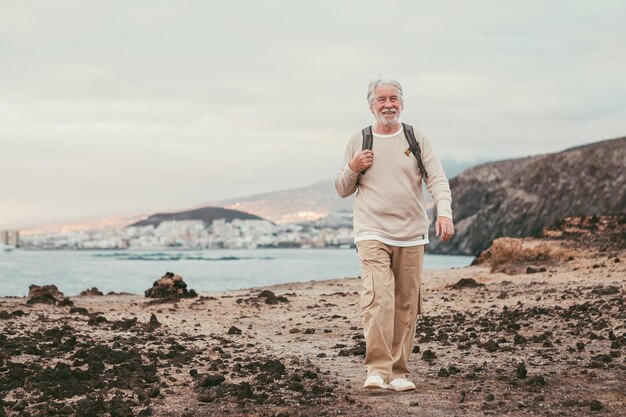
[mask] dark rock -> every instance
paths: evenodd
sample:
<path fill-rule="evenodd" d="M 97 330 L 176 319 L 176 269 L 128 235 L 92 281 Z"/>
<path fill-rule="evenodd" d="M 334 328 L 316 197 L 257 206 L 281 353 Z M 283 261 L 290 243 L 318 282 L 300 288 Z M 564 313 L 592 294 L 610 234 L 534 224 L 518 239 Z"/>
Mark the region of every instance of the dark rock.
<path fill-rule="evenodd" d="M 547 269 L 545 267 L 535 268 L 531 266 L 528 266 L 526 269 L 526 273 L 528 274 L 532 274 L 537 273 L 546 272 Z"/>
<path fill-rule="evenodd" d="M 262 365 L 261 364 L 260 370 L 267 372 L 276 376 L 284 374 L 286 369 L 285 367 L 280 360 L 276 359 L 268 361 Z"/>
<path fill-rule="evenodd" d="M 420 352 L 420 348 L 419 345 L 415 345 L 412 349 L 412 353 L 418 353 Z"/>
<path fill-rule="evenodd" d="M 135 414 L 132 412 L 131 404 L 120 395 L 117 395 L 108 402 L 107 406 L 107 410 L 112 417 L 134 417 Z"/>
<path fill-rule="evenodd" d="M 314 334 L 316 331 L 316 329 L 311 328 L 307 328 L 304 333 L 307 334 Z"/>
<path fill-rule="evenodd" d="M 149 321 L 149 325 L 152 327 L 159 327 L 161 324 L 154 313 L 152 313 L 150 318 Z"/>
<path fill-rule="evenodd" d="M 482 347 L 486 349 L 489 352 L 493 352 L 491 353 L 498 351 L 500 347 L 498 343 L 492 339 L 490 339 L 490 340 L 482 345 Z"/>
<path fill-rule="evenodd" d="M 27 304 L 32 305 L 38 303 L 50 304 L 58 306 L 70 306 L 74 304 L 59 291 L 55 285 L 43 285 L 45 286 L 30 285 L 28 297 Z"/>
<path fill-rule="evenodd" d="M 620 293 L 620 288 L 616 286 L 608 285 L 606 286 L 598 286 L 594 288 L 591 292 L 592 294 L 601 296 L 617 294 Z"/>
<path fill-rule="evenodd" d="M 480 283 L 476 282 L 473 278 L 461 278 L 458 282 L 451 286 L 452 290 L 453 289 L 474 288 L 484 286 L 485 284 Z"/>
<path fill-rule="evenodd" d="M 524 362 L 522 362 L 517 366 L 516 373 L 517 378 L 521 379 L 525 379 L 527 376 L 527 370 Z"/>
<path fill-rule="evenodd" d="M 283 296 L 276 296 L 275 293 L 269 290 L 264 290 L 256 297 L 260 298 L 264 298 L 266 304 L 274 305 L 279 303 L 280 302 L 288 302 L 287 298 Z"/>
<path fill-rule="evenodd" d="M 316 379 L 318 378 L 318 374 L 314 372 L 309 370 L 305 370 L 302 375 L 303 375 L 304 378 L 311 379 Z"/>
<path fill-rule="evenodd" d="M 448 371 L 451 375 L 460 373 L 461 371 L 461 369 L 453 365 L 451 365 L 448 367 Z"/>
<path fill-rule="evenodd" d="M 93 287 L 91 288 L 83 291 L 78 295 L 83 296 L 103 296 L 104 294 L 95 287 Z"/>
<path fill-rule="evenodd" d="M 93 326 L 96 325 L 96 326 L 102 323 L 108 322 L 108 320 L 103 316 L 99 314 L 91 314 L 90 317 L 89 321 L 88 319 L 88 324 Z"/>
<path fill-rule="evenodd" d="M 73 301 L 71 301 L 68 297 L 64 297 L 63 300 L 56 304 L 59 306 L 73 306 Z"/>
<path fill-rule="evenodd" d="M 613 357 L 611 355 L 605 354 L 601 354 L 593 357 L 592 359 L 599 362 L 609 363 L 613 361 Z"/>
<path fill-rule="evenodd" d="M 45 350 L 38 353 L 40 360 L 16 364 L 5 362 L 0 358 L 0 394 L 18 388 L 22 391 L 19 395 L 27 402 L 30 412 L 19 415 L 71 415 L 93 417 L 105 415 L 116 416 L 134 416 L 132 408 L 138 405 L 135 399 L 129 400 L 124 397 L 115 397 L 115 393 L 126 390 L 137 394 L 137 398 L 146 398 L 145 389 L 160 382 L 153 363 L 143 362 L 142 354 L 131 345 L 123 350 L 114 349 L 96 342 L 87 335 L 77 332 L 67 324 L 33 333 L 32 338 L 17 338 L 19 353 L 36 354 L 35 348 L 40 344 L 45 345 Z M 0 334 L 0 349 L 11 355 L 17 354 L 11 343 L 5 345 L 4 341 L 11 341 L 11 335 Z M 73 402 L 72 397 L 83 398 Z M 134 338 L 132 343 L 138 343 L 138 339 Z M 114 398 L 106 401 L 102 398 Z"/>
<path fill-rule="evenodd" d="M 449 377 L 450 375 L 449 371 L 445 368 L 441 368 L 438 373 L 438 377 Z"/>
<path fill-rule="evenodd" d="M 73 314 L 76 313 L 84 315 L 88 315 L 89 313 L 88 309 L 87 308 L 79 307 L 71 307 L 69 311 L 69 313 Z"/>
<path fill-rule="evenodd" d="M 160 301 L 156 300 L 150 303 L 167 302 L 175 302 L 182 298 L 192 298 L 197 296 L 197 294 L 193 289 L 189 290 L 187 289 L 187 285 L 181 276 L 168 271 L 165 275 L 158 280 L 154 282 L 152 287 L 147 289 L 144 293 L 145 297 L 160 299 Z"/>
<path fill-rule="evenodd" d="M 539 386 L 543 386 L 547 384 L 543 375 L 535 375 L 533 376 L 527 380 L 527 384 L 530 385 Z"/>
<path fill-rule="evenodd" d="M 240 335 L 242 334 L 242 330 L 234 326 L 231 326 L 228 331 L 228 334 L 231 335 Z"/>
<path fill-rule="evenodd" d="M 601 411 L 604 407 L 602 403 L 600 401 L 596 400 L 592 400 L 590 403 L 590 407 L 592 411 Z"/>
<path fill-rule="evenodd" d="M 113 322 L 111 328 L 113 330 L 127 330 L 133 327 L 137 324 L 137 317 L 129 319 L 124 319 L 117 321 Z"/>
<path fill-rule="evenodd" d="M 197 383 L 197 386 L 202 387 L 210 387 L 217 386 L 221 384 L 225 381 L 225 377 L 222 375 L 216 374 L 214 375 L 208 375 L 200 376 L 200 377 Z"/>
<path fill-rule="evenodd" d="M 365 356 L 366 352 L 366 345 L 364 341 L 360 341 L 355 347 L 348 349 L 342 349 L 338 354 L 338 356 L 344 357 L 349 356 Z M 337 344 L 336 347 L 345 347 L 345 345 L 339 344 Z"/>
<path fill-rule="evenodd" d="M 437 358 L 437 357 L 436 353 L 429 349 L 426 349 L 422 354 L 422 359 L 426 361 L 431 361 Z"/>
<path fill-rule="evenodd" d="M 146 393 L 149 398 L 153 398 L 157 397 L 160 393 L 160 389 L 157 387 L 152 387 Z"/>
<path fill-rule="evenodd" d="M 75 410 L 77 416 L 98 416 L 106 411 L 106 407 L 103 398 L 100 396 L 94 399 L 93 397 L 88 395 L 87 397 L 77 402 Z"/>

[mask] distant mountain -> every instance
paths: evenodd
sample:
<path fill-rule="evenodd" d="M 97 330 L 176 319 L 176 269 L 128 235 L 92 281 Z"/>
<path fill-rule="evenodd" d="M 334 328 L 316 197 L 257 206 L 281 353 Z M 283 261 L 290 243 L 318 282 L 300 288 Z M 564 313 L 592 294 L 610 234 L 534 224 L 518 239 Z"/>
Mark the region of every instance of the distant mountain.
<path fill-rule="evenodd" d="M 146 219 L 132 224 L 129 226 L 145 226 L 152 225 L 156 227 L 162 222 L 175 220 L 179 221 L 186 220 L 200 220 L 210 225 L 215 219 L 225 219 L 228 223 L 234 219 L 251 220 L 262 220 L 262 218 L 258 216 L 244 212 L 217 207 L 205 207 L 187 211 L 172 213 L 159 213 L 152 215 Z"/>
<path fill-rule="evenodd" d="M 286 190 L 266 193 L 215 202 L 210 204 L 214 205 L 239 210 L 255 214 L 279 223 L 313 220 L 324 217 L 334 212 L 352 210 L 354 195 L 344 199 L 337 195 L 334 185 L 334 178 L 321 181 L 309 186 Z M 473 165 L 473 163 L 460 163 L 450 160 L 443 160 L 442 164 L 448 176 L 451 177 Z M 432 203 L 430 196 L 426 193 L 426 199 L 427 205 Z"/>
<path fill-rule="evenodd" d="M 449 243 L 442 243 L 436 238 L 429 245 L 429 252 L 475 254 L 489 246 L 493 239 L 504 236 L 513 237 L 538 236 L 544 227 L 552 225 L 558 220 L 567 216 L 597 215 L 626 213 L 626 137 L 607 140 L 573 148 L 556 153 L 488 163 L 468 169 L 450 181 L 453 199 L 452 206 L 455 219 L 456 235 Z M 431 237 L 435 233 L 431 226 Z"/>
<path fill-rule="evenodd" d="M 309 186 L 286 190 L 266 193 L 216 202 L 214 205 L 249 212 L 280 223 L 295 222 L 306 220 L 313 220 L 325 216 L 334 211 L 351 210 L 354 197 L 343 199 L 336 194 L 334 187 L 334 179 L 328 179 Z"/>

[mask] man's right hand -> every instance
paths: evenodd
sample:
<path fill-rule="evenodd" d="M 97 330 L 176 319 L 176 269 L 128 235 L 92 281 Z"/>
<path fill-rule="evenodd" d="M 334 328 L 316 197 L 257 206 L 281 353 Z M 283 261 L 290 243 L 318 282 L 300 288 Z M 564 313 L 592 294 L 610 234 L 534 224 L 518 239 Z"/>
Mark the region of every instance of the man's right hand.
<path fill-rule="evenodd" d="M 348 164 L 349 168 L 353 171 L 359 173 L 368 168 L 372 165 L 373 161 L 373 152 L 370 150 L 363 150 L 357 154 Z"/>

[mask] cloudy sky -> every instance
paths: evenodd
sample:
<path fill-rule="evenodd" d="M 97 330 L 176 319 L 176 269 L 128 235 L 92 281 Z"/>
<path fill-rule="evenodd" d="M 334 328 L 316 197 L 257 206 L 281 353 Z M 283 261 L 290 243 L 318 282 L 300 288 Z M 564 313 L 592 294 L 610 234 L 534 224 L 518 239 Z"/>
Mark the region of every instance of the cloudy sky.
<path fill-rule="evenodd" d="M 257 1 L 0 1 L 0 228 L 22 227 L 108 215 L 183 208 L 204 202 L 307 185 L 334 176 L 341 164 L 345 143 L 351 134 L 372 121 L 365 98 L 368 80 L 380 72 L 395 75 L 403 84 L 406 99 L 403 120 L 422 129 L 431 138 L 440 157 L 460 161 L 508 158 L 549 152 L 626 134 L 626 3 L 622 1 L 427 1 L 313 1 L 279 0 Z"/>

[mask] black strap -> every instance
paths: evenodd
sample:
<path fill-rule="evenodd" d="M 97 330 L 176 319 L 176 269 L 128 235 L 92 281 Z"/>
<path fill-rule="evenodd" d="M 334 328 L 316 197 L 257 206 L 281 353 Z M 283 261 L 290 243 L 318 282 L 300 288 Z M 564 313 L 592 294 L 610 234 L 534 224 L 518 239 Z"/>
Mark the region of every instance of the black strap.
<path fill-rule="evenodd" d="M 373 144 L 373 138 L 372 127 L 371 125 L 367 127 L 362 129 L 363 141 L 362 150 L 372 150 Z"/>
<path fill-rule="evenodd" d="M 420 173 L 424 179 L 429 178 L 421 157 L 421 150 L 419 144 L 416 139 L 412 125 L 402 123 L 404 133 L 410 149 L 417 161 L 417 166 Z M 373 138 L 372 127 L 371 125 L 362 129 L 363 142 L 362 143 L 362 150 L 372 150 L 373 144 Z M 365 169 L 362 173 L 365 173 Z"/>
<path fill-rule="evenodd" d="M 409 145 L 409 147 L 416 159 L 418 168 L 421 174 L 424 179 L 428 178 L 428 174 L 422 161 L 421 154 L 421 150 L 419 144 L 416 139 L 412 126 L 402 123 L 406 139 Z"/>
<path fill-rule="evenodd" d="M 372 127 L 371 125 L 362 129 L 363 142 L 362 145 L 362 150 L 372 150 L 373 144 L 373 138 Z M 361 175 L 365 174 L 366 170 L 361 171 Z"/>

